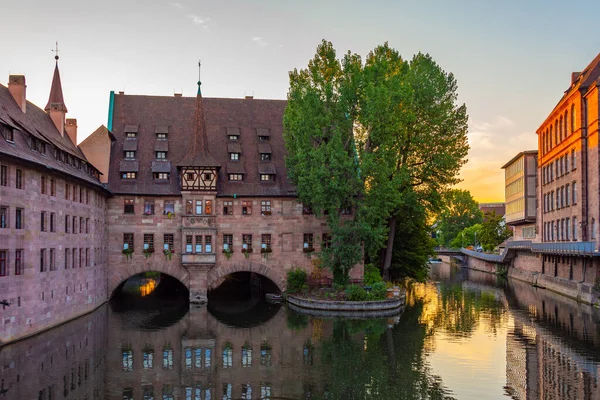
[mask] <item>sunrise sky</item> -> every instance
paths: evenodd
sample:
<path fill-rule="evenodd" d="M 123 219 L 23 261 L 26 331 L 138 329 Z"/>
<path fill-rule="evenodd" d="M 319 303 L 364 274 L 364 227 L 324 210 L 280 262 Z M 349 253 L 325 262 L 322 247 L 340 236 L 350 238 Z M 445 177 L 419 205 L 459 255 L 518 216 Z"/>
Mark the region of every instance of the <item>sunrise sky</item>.
<path fill-rule="evenodd" d="M 252 94 L 257 98 L 285 99 L 287 92 L 289 70 L 306 65 L 322 38 L 332 41 L 340 54 L 348 50 L 364 55 L 375 46 L 387 41 L 409 59 L 417 51 L 429 53 L 447 71 L 454 73 L 459 83 L 460 101 L 467 104 L 469 115 L 469 161 L 462 171 L 462 187 L 470 190 L 478 201 L 504 201 L 502 165 L 520 151 L 537 148 L 535 131 L 568 87 L 571 71 L 581 71 L 600 51 L 600 35 L 588 33 L 587 19 L 593 20 L 600 11 L 600 2 L 593 0 L 561 2 L 540 0 L 468 1 L 382 1 L 240 1 L 151 1 L 109 0 L 94 2 L 65 0 L 60 2 L 30 1 L 3 3 L 0 30 L 3 43 L 0 59 L 0 83 L 6 85 L 9 73 L 27 75 L 27 99 L 42 107 L 47 103 L 54 63 L 54 42 L 59 41 L 61 75 L 68 116 L 78 119 L 80 141 L 107 120 L 109 91 L 114 90 L 134 94 L 170 95 L 181 91 L 186 96 L 195 96 L 198 59 L 202 59 L 203 94 L 208 97 L 241 97 Z M 573 17 L 581 26 L 577 29 L 569 29 Z"/>

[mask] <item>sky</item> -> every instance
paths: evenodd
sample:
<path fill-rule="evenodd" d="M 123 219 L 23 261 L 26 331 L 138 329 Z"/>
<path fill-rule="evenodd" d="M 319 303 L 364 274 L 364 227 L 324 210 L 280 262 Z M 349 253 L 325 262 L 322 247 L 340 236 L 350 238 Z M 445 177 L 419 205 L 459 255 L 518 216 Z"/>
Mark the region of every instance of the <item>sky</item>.
<path fill-rule="evenodd" d="M 47 103 L 53 70 L 55 41 L 59 43 L 59 65 L 68 117 L 77 118 L 79 141 L 107 122 L 109 92 L 113 90 L 133 94 L 171 95 L 175 92 L 194 97 L 198 75 L 197 61 L 202 60 L 203 94 L 207 97 L 242 97 L 252 94 L 255 98 L 285 99 L 289 85 L 288 71 L 305 67 L 322 39 L 331 40 L 340 55 L 349 50 L 364 57 L 370 50 L 386 41 L 408 60 L 417 52 L 429 53 L 443 69 L 454 74 L 458 83 L 459 102 L 467 105 L 469 117 L 469 160 L 461 172 L 461 188 L 468 189 L 479 202 L 504 201 L 504 177 L 501 166 L 519 152 L 537 148 L 536 130 L 550 112 L 570 83 L 570 72 L 582 70 L 600 51 L 600 36 L 591 29 L 600 10 L 600 0 L 555 1 L 551 0 L 425 0 L 317 1 L 251 0 L 205 1 L 199 0 L 155 1 L 107 0 L 96 2 L 65 0 L 52 2 L 23 0 L 3 3 L 0 37 L 4 38 L 0 58 L 0 83 L 6 85 L 10 74 L 25 74 L 27 82 L 27 99 L 41 107 Z"/>

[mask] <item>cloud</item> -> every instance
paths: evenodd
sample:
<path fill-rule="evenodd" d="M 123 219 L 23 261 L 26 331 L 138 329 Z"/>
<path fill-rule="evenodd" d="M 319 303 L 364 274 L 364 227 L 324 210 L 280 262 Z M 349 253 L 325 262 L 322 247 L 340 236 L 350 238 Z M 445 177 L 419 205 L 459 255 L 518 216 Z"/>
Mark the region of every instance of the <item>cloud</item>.
<path fill-rule="evenodd" d="M 200 26 L 204 25 L 205 26 L 210 20 L 210 18 L 208 17 L 204 17 L 193 14 L 191 14 L 187 16 L 190 20 L 191 19 L 194 24 Z"/>
<path fill-rule="evenodd" d="M 253 37 L 252 40 L 253 41 L 257 44 L 261 46 L 265 46 L 269 43 L 265 41 L 264 41 L 262 37 Z"/>
<path fill-rule="evenodd" d="M 169 5 L 173 7 L 181 10 L 185 8 L 181 3 L 175 2 L 169 2 Z"/>

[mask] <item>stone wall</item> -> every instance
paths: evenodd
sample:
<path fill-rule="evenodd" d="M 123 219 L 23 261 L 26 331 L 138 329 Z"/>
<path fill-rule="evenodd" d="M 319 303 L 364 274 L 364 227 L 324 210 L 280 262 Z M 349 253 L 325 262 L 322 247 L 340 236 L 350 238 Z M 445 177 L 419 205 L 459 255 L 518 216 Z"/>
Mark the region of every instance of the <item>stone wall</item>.
<path fill-rule="evenodd" d="M 1 310 L 2 326 L 0 333 L 0 343 L 19 339 L 64 322 L 95 309 L 106 300 L 106 263 L 105 194 L 103 190 L 67 176 L 2 159 L 0 163 L 8 168 L 8 186 L 0 186 L 0 206 L 8 209 L 8 226 L 0 229 L 0 251 L 5 251 L 8 257 L 6 276 L 0 276 L 0 299 L 7 299 L 11 305 Z M 17 228 L 16 209 L 22 209 L 23 223 L 21 230 Z M 17 250 L 21 250 L 21 274 L 16 270 Z M 16 183 L 17 169 L 22 172 L 22 189 L 17 188 Z M 75 249 L 76 268 L 73 268 L 73 249 Z M 66 248 L 69 261 L 67 269 L 65 262 Z M 69 199 L 66 198 L 66 185 L 69 185 Z M 75 218 L 76 233 L 73 233 L 73 218 Z M 42 176 L 46 187 L 42 194 Z M 44 231 L 42 231 L 42 215 L 44 215 Z M 69 233 L 66 232 L 65 223 L 69 225 Z M 44 265 L 43 272 L 41 266 L 43 257 Z"/>

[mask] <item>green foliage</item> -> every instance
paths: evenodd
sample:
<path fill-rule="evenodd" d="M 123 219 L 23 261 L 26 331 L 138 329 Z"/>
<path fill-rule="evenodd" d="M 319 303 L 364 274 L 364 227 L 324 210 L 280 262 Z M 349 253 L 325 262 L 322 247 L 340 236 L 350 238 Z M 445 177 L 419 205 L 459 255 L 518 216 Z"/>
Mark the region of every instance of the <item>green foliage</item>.
<path fill-rule="evenodd" d="M 490 249 L 487 251 L 492 251 L 493 249 L 504 241 L 512 236 L 512 232 L 505 224 L 502 216 L 498 215 L 494 212 L 485 214 L 484 222 L 481 225 L 481 233 L 478 237 L 484 249 Z"/>
<path fill-rule="evenodd" d="M 476 246 L 476 240 L 479 244 L 481 239 L 482 225 L 480 224 L 476 224 L 462 230 L 454 239 L 450 244 L 451 247 L 456 248 L 471 246 Z"/>
<path fill-rule="evenodd" d="M 369 294 L 369 300 L 382 300 L 386 299 L 387 295 L 387 288 L 385 283 L 383 282 L 378 282 L 374 284 L 373 283 L 371 290 Z"/>
<path fill-rule="evenodd" d="M 444 207 L 439 215 L 438 228 L 442 244 L 446 246 L 450 246 L 453 240 L 466 228 L 482 222 L 483 218 L 482 212 L 479 210 L 478 203 L 474 200 L 469 191 L 458 189 L 452 189 L 445 194 L 444 199 Z"/>
<path fill-rule="evenodd" d="M 380 272 L 379 268 L 372 264 L 366 264 L 364 268 L 364 284 L 369 286 L 374 284 L 378 282 L 383 282 L 383 279 Z"/>
<path fill-rule="evenodd" d="M 368 299 L 368 295 L 366 291 L 362 286 L 356 285 L 351 285 L 346 288 L 345 294 L 346 292 L 346 296 L 349 301 L 365 301 Z"/>
<path fill-rule="evenodd" d="M 303 289 L 307 288 L 307 273 L 303 270 L 299 268 L 295 268 L 287 272 L 287 293 L 300 293 Z"/>

